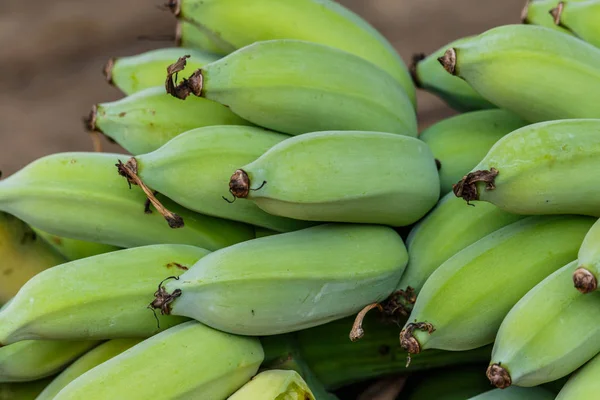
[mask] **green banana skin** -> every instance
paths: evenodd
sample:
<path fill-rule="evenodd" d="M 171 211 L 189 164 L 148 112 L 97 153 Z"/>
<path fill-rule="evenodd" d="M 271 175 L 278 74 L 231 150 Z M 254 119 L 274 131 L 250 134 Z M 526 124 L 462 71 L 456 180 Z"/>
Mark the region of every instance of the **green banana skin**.
<path fill-rule="evenodd" d="M 497 335 L 487 376 L 493 384 L 500 388 L 512 385 L 527 387 L 536 386 L 566 376 L 584 364 L 600 351 L 600 331 L 597 322 L 600 317 L 600 293 L 582 294 L 572 288 L 570 278 L 578 263 L 574 261 L 569 263 L 548 277 L 536 286 L 515 305 L 506 316 Z"/>
<path fill-rule="evenodd" d="M 75 340 L 149 337 L 159 331 L 183 322 L 185 318 L 176 318 L 152 313 L 148 306 L 160 280 L 168 276 L 178 276 L 209 252 L 201 248 L 185 245 L 153 245 L 117 251 L 63 264 L 42 272 L 27 282 L 11 302 L 0 311 L 0 343 L 4 345 L 29 339 Z"/>
<path fill-rule="evenodd" d="M 422 350 L 432 348 L 455 351 L 473 349 L 493 342 L 504 317 L 520 298 L 538 283 L 569 261 L 575 259 L 581 242 L 595 220 L 587 216 L 535 216 L 526 218 L 495 231 L 464 249 L 443 263 L 429 278 L 423 287 L 400 337 L 402 346 L 411 353 L 417 354 Z"/>
<path fill-rule="evenodd" d="M 490 384 L 481 372 L 486 367 L 479 364 L 474 364 L 452 368 L 443 368 L 436 370 L 427 371 L 422 374 L 415 374 L 410 376 L 405 387 L 402 391 L 402 400 L 421 400 L 425 399 L 446 400 L 464 400 L 490 389 Z"/>
<path fill-rule="evenodd" d="M 53 377 L 50 377 L 34 381 L 14 383 L 0 383 L 0 399 L 5 400 L 35 400 L 36 398 L 51 381 Z"/>
<path fill-rule="evenodd" d="M 387 72 L 400 84 L 412 103 L 416 106 L 416 93 L 407 68 L 395 49 L 384 36 L 360 16 L 334 1 L 328 0 L 255 0 L 251 2 L 240 0 L 170 0 L 171 8 L 177 17 L 194 25 L 222 48 L 230 47 L 237 49 L 247 46 L 255 42 L 276 39 L 294 39 L 308 41 L 333 47 L 353 54 L 371 62 Z"/>
<path fill-rule="evenodd" d="M 556 24 L 550 11 L 558 6 L 559 0 L 528 0 L 521 14 L 521 22 L 525 24 L 530 24 L 537 25 L 556 30 L 569 35 L 573 35 L 570 31 Z M 570 0 L 569 3 L 573 3 L 581 1 L 588 1 L 586 0 Z"/>
<path fill-rule="evenodd" d="M 207 399 L 224 400 L 242 386 L 254 376 L 263 360 L 264 354 L 259 340 L 255 338 L 236 336 L 214 330 L 195 321 L 190 321 L 160 333 L 136 345 L 78 377 L 57 394 L 54 400 L 81 399 L 97 400 L 125 398 L 132 400 L 162 399 Z"/>
<path fill-rule="evenodd" d="M 409 261 L 407 267 L 398 284 L 397 290 L 409 297 L 417 296 L 431 274 L 448 259 L 470 245 L 497 230 L 524 218 L 524 216 L 508 213 L 491 204 L 484 202 L 473 202 L 474 206 L 469 206 L 461 199 L 455 197 L 453 193 L 449 193 L 441 199 L 433 210 L 412 228 L 407 238 L 406 243 L 409 254 Z M 402 304 L 406 311 L 410 312 L 415 299 L 410 299 Z"/>
<path fill-rule="evenodd" d="M 600 119 L 574 119 L 572 120 L 552 121 L 530 125 L 516 130 L 499 140 L 477 166 L 455 186 L 454 193 L 468 201 L 479 200 L 489 202 L 508 212 L 527 215 L 554 214 L 579 214 L 600 217 L 600 190 L 600 177 L 589 173 L 598 169 L 600 157 Z"/>
<path fill-rule="evenodd" d="M 540 387 L 523 388 L 519 387 L 510 387 L 506 389 L 494 389 L 470 398 L 467 400 L 555 400 L 555 394 L 547 390 Z"/>
<path fill-rule="evenodd" d="M 49 155 L 41 158 L 0 182 L 0 210 L 14 215 L 31 225 L 55 235 L 86 241 L 102 243 L 122 247 L 132 247 L 163 243 L 173 243 L 194 245 L 213 250 L 253 238 L 254 232 L 252 226 L 194 213 L 176 204 L 158 196 L 165 207 L 184 219 L 184 227 L 172 229 L 156 209 L 150 215 L 144 212 L 146 197 L 139 188 L 129 189 L 127 181 L 119 175 L 115 163 L 120 160 L 124 162 L 130 157 L 122 154 L 74 152 Z"/>
<path fill-rule="evenodd" d="M 49 245 L 39 238 L 30 226 L 12 215 L 0 212 L 0 272 L 2 276 L 0 283 L 0 302 L 5 303 L 10 300 L 27 281 L 42 271 L 56 265 L 64 263 L 66 259 Z"/>
<path fill-rule="evenodd" d="M 170 314 L 190 317 L 221 331 L 245 335 L 272 335 L 305 329 L 355 314 L 368 304 L 381 301 L 389 295 L 400 278 L 408 259 L 408 254 L 400 236 L 390 227 L 371 225 L 325 224 L 301 230 L 252 240 L 211 253 L 175 280 L 164 282 L 164 297 L 159 294 L 155 300 L 156 307 L 161 308 L 166 304 L 171 306 Z"/>
<path fill-rule="evenodd" d="M 393 226 L 406 226 L 418 221 L 435 205 L 439 197 L 439 179 L 433 155 L 425 143 L 415 138 L 379 132 L 345 131 L 327 131 L 307 134 L 286 140 L 274 146 L 257 159 L 236 171 L 230 181 L 231 192 L 236 197 L 246 197 L 268 213 L 302 220 L 383 224 Z"/>
<path fill-rule="evenodd" d="M 600 374 L 600 355 L 597 355 L 587 363 L 570 378 L 565 385 L 556 398 L 556 400 L 567 400 L 590 399 L 594 398 L 600 390 L 600 387 L 598 377 Z"/>
<path fill-rule="evenodd" d="M 403 89 L 389 74 L 364 59 L 334 48 L 305 41 L 285 39 L 254 43 L 197 70 L 177 88 L 171 81 L 168 91 L 174 96 L 183 99 L 192 94 L 226 105 L 236 114 L 248 121 L 271 130 L 293 135 L 326 130 L 365 130 L 387 132 L 416 137 L 417 129 L 415 110 Z"/>
<path fill-rule="evenodd" d="M 105 362 L 128 349 L 141 342 L 143 339 L 114 339 L 109 341 L 102 343 L 79 358 L 70 365 L 51 381 L 36 398 L 36 400 L 51 400 L 67 385 L 81 375 L 95 367 Z"/>
<path fill-rule="evenodd" d="M 172 140 L 154 152 L 135 157 L 138 169 L 138 175 L 145 184 L 186 208 L 209 215 L 247 223 L 281 232 L 291 231 L 305 228 L 315 224 L 269 214 L 250 201 L 236 201 L 231 203 L 223 199 L 232 197 L 223 183 L 228 181 L 232 170 L 239 166 L 253 161 L 273 146 L 285 140 L 288 136 L 259 128 L 243 126 L 213 126 L 189 131 Z M 185 183 L 177 177 L 183 177 L 192 184 Z"/>
<path fill-rule="evenodd" d="M 308 400 L 315 400 L 315 397 L 303 379 L 296 371 L 290 370 L 269 370 L 259 373 L 227 399 L 230 400 L 253 400 L 258 399 L 271 400 L 288 399 L 293 400 L 297 399 Z"/>
<path fill-rule="evenodd" d="M 527 122 L 511 112 L 504 110 L 494 109 L 469 112 L 445 119 L 425 129 L 419 136 L 431 149 L 435 158 L 440 162 L 441 166 L 439 170 L 441 189 L 442 195 L 452 191 L 452 186 L 458 181 L 483 159 L 493 145 L 504 136 L 517 129 L 526 126 Z"/>
<path fill-rule="evenodd" d="M 111 58 L 107 63 L 104 69 L 104 73 L 107 81 L 115 86 L 128 96 L 145 89 L 157 86 L 164 86 L 165 79 L 167 75 L 167 67 L 173 63 L 179 58 L 188 55 L 190 56 L 187 60 L 188 65 L 196 69 L 221 58 L 217 55 L 195 49 L 187 48 L 173 47 L 153 50 L 132 56 L 117 58 Z"/>
<path fill-rule="evenodd" d="M 463 79 L 469 84 L 482 96 L 500 108 L 511 111 L 532 123 L 552 120 L 586 118 L 600 118 L 600 111 L 596 105 L 600 100 L 600 71 L 597 67 L 600 63 L 600 49 L 579 39 L 545 27 L 530 25 L 505 25 L 490 30 L 462 44 L 448 48 L 446 52 L 439 60 L 446 71 Z"/>
<path fill-rule="evenodd" d="M 98 344 L 98 341 L 75 341 L 25 340 L 0 348 L 0 382 L 17 382 L 32 381 L 50 376 L 60 371 L 83 354 Z"/>
<path fill-rule="evenodd" d="M 176 24 L 176 37 L 175 42 L 178 47 L 198 49 L 217 55 L 222 56 L 226 55 L 236 50 L 233 46 L 224 42 L 212 34 L 206 32 L 192 23 L 178 20 Z"/>
<path fill-rule="evenodd" d="M 120 247 L 98 243 L 82 241 L 53 235 L 33 227 L 34 233 L 40 237 L 68 260 L 72 261 L 118 250 L 122 249 Z"/>
<path fill-rule="evenodd" d="M 586 235 L 579 250 L 578 257 L 579 264 L 577 269 L 573 272 L 573 282 L 576 289 L 585 294 L 598 290 L 598 276 L 600 276 L 600 222 L 597 221 L 590 229 Z"/>
<path fill-rule="evenodd" d="M 218 125 L 251 125 L 224 106 L 216 102 L 202 98 L 194 97 L 183 102 L 165 93 L 164 85 L 142 90 L 134 94 L 116 101 L 103 103 L 94 106 L 89 117 L 89 130 L 98 131 L 112 139 L 133 155 L 148 153 L 158 149 L 170 140 L 182 133 L 199 127 Z"/>
<path fill-rule="evenodd" d="M 413 56 L 413 63 L 411 67 L 412 78 L 416 86 L 438 96 L 449 106 L 457 111 L 462 112 L 490 109 L 494 109 L 497 107 L 485 99 L 472 88 L 468 83 L 461 79 L 448 74 L 440 65 L 438 58 L 442 56 L 448 48 L 460 45 L 471 40 L 475 36 L 469 36 L 452 42 L 434 52 L 428 56 L 424 54 L 417 54 Z"/>

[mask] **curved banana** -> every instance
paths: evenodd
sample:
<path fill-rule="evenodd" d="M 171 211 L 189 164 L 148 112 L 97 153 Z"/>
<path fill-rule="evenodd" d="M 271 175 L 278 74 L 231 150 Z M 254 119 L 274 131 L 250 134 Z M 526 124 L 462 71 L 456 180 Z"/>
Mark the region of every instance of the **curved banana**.
<path fill-rule="evenodd" d="M 578 257 L 579 264 L 577 269 L 573 272 L 573 282 L 576 289 L 585 294 L 598 290 L 598 279 L 600 276 L 600 220 L 598 220 L 590 229 L 586 235 L 579 250 Z"/>
<path fill-rule="evenodd" d="M 172 48 L 163 48 L 150 51 L 132 56 L 115 58 L 110 58 L 104 68 L 104 73 L 106 78 L 109 83 L 114 85 L 127 95 L 135 93 L 148 88 L 164 85 L 165 79 L 167 75 L 167 67 L 176 61 L 179 57 L 189 56 L 187 61 L 189 66 L 195 69 L 215 61 L 221 58 L 217 55 L 195 49 L 187 48 L 174 47 Z"/>
<path fill-rule="evenodd" d="M 263 349 L 258 339 L 232 335 L 215 330 L 194 321 L 190 321 L 162 332 L 138 344 L 87 372 L 74 380 L 58 393 L 54 400 L 99 400 L 125 398 L 130 400 L 205 399 L 225 399 L 246 383 L 257 371 L 264 357 Z"/>
<path fill-rule="evenodd" d="M 225 43 L 221 40 L 192 23 L 181 20 L 177 20 L 176 27 L 175 42 L 178 47 L 199 49 L 216 55 L 223 56 L 235 51 L 235 48 L 229 44 Z"/>
<path fill-rule="evenodd" d="M 273 146 L 285 140 L 288 136 L 253 127 L 241 126 L 212 126 L 189 131 L 172 140 L 154 152 L 135 157 L 139 177 L 148 186 L 187 208 L 204 214 L 247 223 L 281 232 L 296 230 L 310 226 L 315 224 L 269 214 L 250 201 L 236 201 L 232 203 L 223 199 L 231 197 L 224 182 L 227 182 L 233 170 L 241 165 L 252 162 Z"/>
<path fill-rule="evenodd" d="M 52 247 L 66 258 L 66 259 L 71 261 L 89 257 L 114 251 L 122 249 L 120 247 L 99 243 L 89 242 L 62 237 L 48 233 L 34 227 L 33 226 L 33 231 Z"/>
<path fill-rule="evenodd" d="M 225 106 L 216 102 L 202 98 L 193 97 L 183 102 L 165 93 L 164 87 L 151 87 L 116 101 L 98 104 L 93 107 L 88 120 L 88 130 L 97 131 L 112 139 L 133 155 L 142 154 L 154 151 L 178 135 L 189 130 L 206 126 L 221 125 L 252 125 L 235 114 Z"/>
<path fill-rule="evenodd" d="M 254 161 L 238 169 L 231 178 L 229 185 L 234 198 L 246 198 L 268 213 L 302 220 L 385 224 L 393 226 L 404 226 L 412 224 L 424 216 L 437 202 L 439 195 L 439 179 L 434 158 L 428 146 L 422 141 L 415 138 L 379 132 L 345 131 L 326 131 L 301 135 L 284 141 L 274 146 Z"/>
<path fill-rule="evenodd" d="M 67 261 L 64 257 L 45 242 L 25 223 L 12 215 L 0 212 L 0 276 L 0 302 L 4 303 L 11 299 L 28 280 L 44 270 Z"/>
<path fill-rule="evenodd" d="M 454 187 L 454 193 L 468 201 L 480 200 L 489 202 L 508 212 L 531 215 L 548 214 L 579 214 L 600 217 L 600 175 L 589 172 L 600 169 L 600 119 L 574 119 L 545 122 L 531 125 L 512 132 L 498 141 L 479 164 Z"/>
<path fill-rule="evenodd" d="M 417 137 L 417 128 L 415 110 L 403 89 L 390 75 L 373 64 L 352 54 L 327 46 L 304 41 L 287 39 L 258 42 L 243 48 L 199 69 L 179 85 L 172 81 L 167 82 L 167 89 L 173 96 L 184 99 L 191 94 L 213 100 L 230 107 L 234 113 L 253 123 L 275 131 L 294 135 L 325 130 L 364 130 L 388 132 Z M 174 66 L 172 72 L 179 71 Z"/>
<path fill-rule="evenodd" d="M 570 378 L 565 385 L 556 398 L 556 400 L 568 400 L 591 399 L 595 397 L 600 390 L 600 382 L 598 379 L 600 372 L 600 353 L 587 363 Z"/>
<path fill-rule="evenodd" d="M 74 340 L 148 337 L 161 330 L 185 321 L 185 319 L 155 314 L 148 307 L 157 288 L 158 282 L 168 276 L 179 276 L 209 252 L 201 248 L 184 245 L 154 245 L 121 250 L 63 264 L 40 273 L 26 283 L 9 304 L 0 311 L 0 343 L 4 345 L 28 339 Z"/>
<path fill-rule="evenodd" d="M 518 387 L 512 387 L 505 389 L 494 389 L 470 398 L 467 400 L 555 400 L 555 394 L 541 387 L 524 388 Z"/>
<path fill-rule="evenodd" d="M 357 313 L 366 305 L 383 300 L 392 292 L 409 258 L 402 239 L 392 228 L 374 225 L 325 224 L 298 231 L 260 238 L 211 253 L 175 280 L 166 280 L 157 293 L 153 306 L 168 314 L 190 317 L 221 331 L 246 335 L 271 335 L 295 331 L 322 324 Z"/>
<path fill-rule="evenodd" d="M 142 341 L 142 339 L 113 339 L 99 345 L 80 357 L 53 379 L 36 398 L 36 400 L 51 400 L 66 386 L 75 379 L 91 369 L 105 362 Z"/>
<path fill-rule="evenodd" d="M 460 45 L 473 39 L 473 35 L 452 42 L 434 52 L 428 56 L 424 54 L 415 54 L 413 57 L 413 62 L 410 69 L 415 86 L 421 88 L 438 96 L 451 107 L 456 110 L 462 112 L 487 109 L 493 109 L 497 107 L 485 99 L 474 90 L 468 83 L 461 79 L 448 74 L 440 64 L 438 58 L 442 56 L 448 48 Z"/>
<path fill-rule="evenodd" d="M 68 365 L 90 349 L 99 344 L 97 341 L 71 341 L 35 340 L 26 340 L 0 347 L 0 382 L 15 382 L 32 381 L 50 376 L 63 369 Z"/>
<path fill-rule="evenodd" d="M 292 370 L 268 370 L 258 374 L 227 399 L 230 400 L 254 400 L 258 399 L 265 400 L 277 400 L 281 399 L 300 400 L 314 400 L 316 399 L 306 383 L 298 373 Z"/>
<path fill-rule="evenodd" d="M 536 216 L 523 219 L 494 232 L 464 249 L 443 263 L 430 277 L 421 290 L 411 314 L 400 335 L 401 345 L 413 355 L 423 350 L 432 348 L 456 351 L 473 349 L 493 342 L 504 316 L 522 296 L 547 276 L 571 260 L 575 259 L 581 242 L 595 219 L 581 216 Z"/>
<path fill-rule="evenodd" d="M 0 210 L 11 213 L 31 225 L 55 235 L 124 247 L 131 247 L 161 243 L 177 243 L 195 245 L 212 250 L 250 239 L 254 237 L 253 227 L 247 225 L 194 213 L 165 199 L 160 200 L 169 210 L 159 210 L 166 214 L 168 222 L 177 226 L 183 218 L 184 226 L 173 230 L 156 209 L 150 213 L 143 212 L 146 196 L 137 188 L 129 189 L 127 182 L 120 176 L 115 165 L 119 160 L 126 161 L 129 157 L 121 154 L 70 152 L 50 155 L 41 158 L 0 182 Z"/>
<path fill-rule="evenodd" d="M 433 125 L 422 131 L 419 137 L 430 147 L 434 156 L 438 161 L 441 189 L 442 195 L 452 191 L 453 185 L 469 172 L 483 159 L 493 145 L 504 136 L 517 129 L 527 125 L 521 118 L 509 111 L 497 109 L 470 112 L 445 119 Z"/>
<path fill-rule="evenodd" d="M 545 27 L 530 25 L 506 25 L 494 28 L 461 44 L 448 48 L 439 60 L 448 72 L 463 79 L 484 98 L 501 108 L 511 111 L 530 122 L 579 118 L 600 118 L 600 110 L 596 105 L 600 100 L 600 49 L 579 39 Z"/>
<path fill-rule="evenodd" d="M 600 293 L 596 292 L 586 295 L 572 289 L 570 277 L 579 263 L 574 260 L 549 276 L 533 288 L 512 308 L 503 321 L 496 338 L 490 364 L 487 373 L 489 380 L 497 387 L 502 388 L 514 385 L 526 387 L 535 386 L 552 381 L 570 374 L 600 352 L 600 329 L 597 322 L 600 317 Z"/>
<path fill-rule="evenodd" d="M 431 274 L 448 259 L 470 245 L 497 230 L 525 217 L 505 212 L 491 204 L 483 202 L 474 202 L 475 206 L 469 206 L 461 199 L 455 197 L 452 193 L 448 193 L 439 202 L 433 210 L 413 227 L 408 236 L 406 242 L 409 255 L 409 261 L 405 271 L 397 287 L 398 293 L 408 296 L 408 301 L 399 300 L 407 313 L 411 311 L 414 300 Z"/>
<path fill-rule="evenodd" d="M 390 74 L 402 87 L 412 103 L 416 106 L 416 93 L 407 68 L 403 61 L 389 41 L 363 18 L 333 0 L 254 0 L 250 2 L 243 0 L 169 0 L 171 8 L 179 20 L 187 21 L 195 26 L 220 47 L 239 49 L 255 42 L 276 39 L 293 39 L 309 41 L 337 48 L 353 54 L 371 62 Z"/>

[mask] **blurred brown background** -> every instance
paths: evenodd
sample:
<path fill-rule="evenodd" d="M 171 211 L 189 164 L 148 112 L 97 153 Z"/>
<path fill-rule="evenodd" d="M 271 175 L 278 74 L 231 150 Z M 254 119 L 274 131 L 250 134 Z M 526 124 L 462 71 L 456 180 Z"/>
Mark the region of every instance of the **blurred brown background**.
<path fill-rule="evenodd" d="M 5 175 L 10 174 L 38 157 L 60 151 L 91 150 L 91 142 L 83 127 L 82 118 L 94 103 L 118 99 L 122 94 L 105 82 L 100 72 L 108 57 L 129 55 L 155 48 L 171 46 L 173 42 L 163 38 L 173 35 L 174 19 L 170 13 L 161 8 L 161 0 L 52 0 L 0 0 L 0 168 Z M 367 19 L 388 38 L 407 62 L 416 51 L 428 53 L 459 37 L 478 33 L 498 25 L 518 22 L 524 0 L 451 0 L 339 0 L 344 4 Z M 440 101 L 428 94 L 419 92 L 419 117 L 421 128 L 454 113 Z M 105 151 L 121 151 L 118 147 L 104 143 Z"/>

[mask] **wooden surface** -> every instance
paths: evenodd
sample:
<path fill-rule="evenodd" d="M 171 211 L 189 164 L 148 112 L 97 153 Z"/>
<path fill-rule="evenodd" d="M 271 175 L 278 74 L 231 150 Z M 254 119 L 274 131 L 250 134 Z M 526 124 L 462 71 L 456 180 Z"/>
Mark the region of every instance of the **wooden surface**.
<path fill-rule="evenodd" d="M 108 57 L 129 55 L 159 47 L 171 47 L 172 41 L 143 40 L 142 36 L 158 38 L 173 35 L 174 17 L 162 8 L 160 1 L 138 0 L 61 0 L 45 1 L 0 0 L 0 168 L 7 176 L 40 156 L 61 151 L 91 151 L 91 143 L 81 121 L 94 103 L 119 99 L 122 95 L 104 81 L 101 70 Z M 408 61 L 413 53 L 422 52 L 428 53 L 459 37 L 478 33 L 501 24 L 518 23 L 524 0 L 346 0 L 340 2 L 363 16 L 384 34 L 398 50 L 402 57 Z M 419 92 L 419 119 L 422 127 L 454 113 L 431 95 Z M 105 144 L 105 151 L 122 151 L 119 147 Z"/>

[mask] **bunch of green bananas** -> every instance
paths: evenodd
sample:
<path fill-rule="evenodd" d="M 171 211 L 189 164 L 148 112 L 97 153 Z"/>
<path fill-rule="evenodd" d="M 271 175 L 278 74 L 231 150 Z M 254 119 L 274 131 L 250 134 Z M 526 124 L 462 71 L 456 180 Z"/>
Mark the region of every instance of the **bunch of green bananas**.
<path fill-rule="evenodd" d="M 125 93 L 122 99 L 94 104 L 86 126 L 122 146 L 123 153 L 65 152 L 44 156 L 0 182 L 0 399 L 76 400 L 80 399 L 323 400 L 344 399 L 345 390 L 396 373 L 408 380 L 398 399 L 584 399 L 597 397 L 600 348 L 600 220 L 600 1 L 532 1 L 524 8 L 522 25 L 507 25 L 451 42 L 429 56 L 417 55 L 408 69 L 386 38 L 360 17 L 331 0 L 170 0 L 167 4 L 177 19 L 177 46 L 109 60 L 104 70 L 107 81 Z M 433 92 L 462 113 L 418 132 L 415 86 Z"/>

